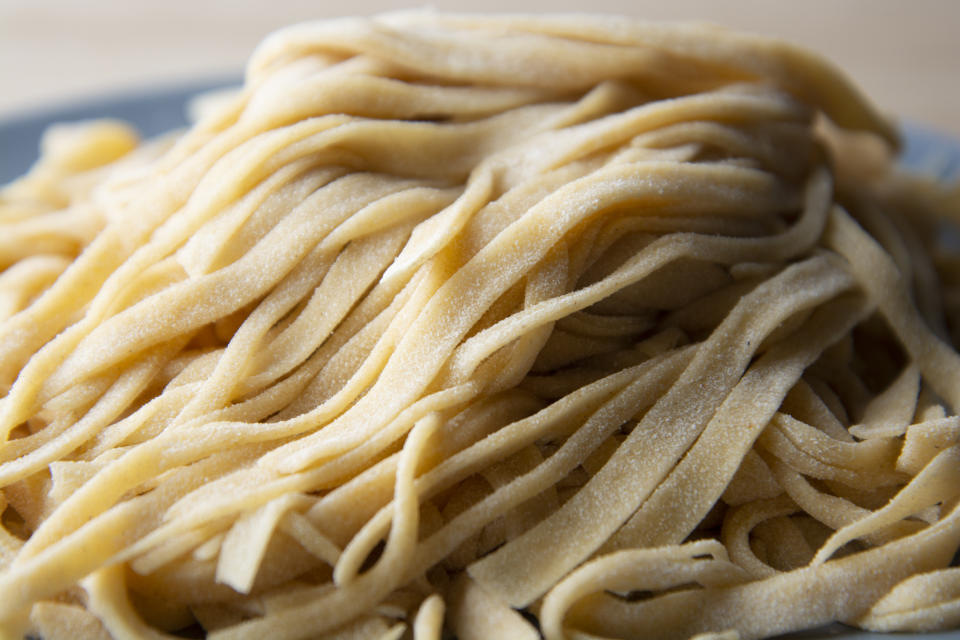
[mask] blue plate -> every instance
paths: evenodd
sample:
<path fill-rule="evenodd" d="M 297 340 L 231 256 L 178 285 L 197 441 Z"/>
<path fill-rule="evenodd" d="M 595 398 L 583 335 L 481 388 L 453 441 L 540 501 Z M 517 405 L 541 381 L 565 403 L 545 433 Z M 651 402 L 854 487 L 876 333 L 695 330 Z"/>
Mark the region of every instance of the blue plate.
<path fill-rule="evenodd" d="M 186 105 L 191 98 L 206 91 L 241 85 L 240 77 L 211 79 L 185 84 L 154 88 L 134 93 L 124 93 L 105 98 L 97 98 L 67 106 L 39 110 L 34 113 L 26 113 L 0 121 L 0 185 L 6 184 L 25 173 L 39 156 L 39 142 L 42 134 L 49 125 L 61 122 L 72 122 L 100 118 L 115 118 L 131 123 L 143 136 L 149 138 L 187 125 Z"/>
<path fill-rule="evenodd" d="M 960 179 L 960 141 L 949 136 L 919 125 L 909 122 L 902 125 L 904 137 L 904 147 L 901 154 L 901 163 L 912 171 L 933 176 L 945 180 L 955 180 Z"/>
<path fill-rule="evenodd" d="M 54 123 L 109 117 L 121 119 L 135 125 L 144 137 L 150 137 L 187 125 L 186 104 L 194 96 L 205 91 L 240 85 L 238 76 L 166 87 L 90 101 L 63 108 L 55 108 L 4 120 L 0 124 L 0 185 L 5 184 L 25 173 L 38 157 L 38 143 L 45 128 Z M 910 170 L 944 179 L 960 179 L 960 142 L 930 129 L 910 123 L 903 126 L 905 144 L 901 158 L 902 164 Z M 840 624 L 825 628 L 780 636 L 780 640 L 879 640 L 885 638 L 893 640 L 960 640 L 960 631 L 926 634 L 875 634 L 856 631 Z"/>

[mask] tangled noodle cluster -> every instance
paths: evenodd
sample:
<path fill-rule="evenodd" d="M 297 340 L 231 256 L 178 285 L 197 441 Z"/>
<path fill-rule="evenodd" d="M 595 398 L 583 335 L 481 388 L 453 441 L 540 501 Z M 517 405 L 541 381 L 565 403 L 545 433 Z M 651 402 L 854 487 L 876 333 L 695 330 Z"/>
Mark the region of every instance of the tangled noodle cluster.
<path fill-rule="evenodd" d="M 0 429 L 0 622 L 9 638 L 164 638 L 201 629 L 213 639 L 458 638 L 759 638 L 839 620 L 877 631 L 960 625 L 960 570 L 947 568 L 960 541 L 960 359 L 949 338 L 959 316 L 958 257 L 941 245 L 941 219 L 954 205 L 945 191 L 899 174 L 892 164 L 897 134 L 834 69 L 816 56 L 783 43 L 702 26 L 650 24 L 591 16 L 469 17 L 416 12 L 299 25 L 274 34 L 257 49 L 240 93 L 207 99 L 190 130 L 141 145 L 126 126 L 106 121 L 52 129 L 35 169 L 0 192 Z"/>

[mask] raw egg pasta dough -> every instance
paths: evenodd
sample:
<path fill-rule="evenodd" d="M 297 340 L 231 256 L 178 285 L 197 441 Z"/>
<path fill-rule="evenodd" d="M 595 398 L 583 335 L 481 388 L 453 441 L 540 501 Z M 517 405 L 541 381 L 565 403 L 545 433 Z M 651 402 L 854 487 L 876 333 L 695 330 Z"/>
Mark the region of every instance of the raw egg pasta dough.
<path fill-rule="evenodd" d="M 957 211 L 957 192 L 896 169 L 897 132 L 832 65 L 786 43 L 698 25 L 663 25 L 592 16 L 485 17 L 406 12 L 298 25 L 271 35 L 252 56 L 242 90 L 202 100 L 190 129 L 142 144 L 127 126 L 109 121 L 53 127 L 32 171 L 0 191 L 0 429 L 0 626 L 3 638 L 58 640 L 206 637 L 216 640 L 397 639 L 762 638 L 837 621 L 880 632 L 960 626 L 960 570 L 949 566 L 960 541 L 960 359 L 954 345 L 960 318 L 960 260 L 942 241 L 942 220 Z"/>

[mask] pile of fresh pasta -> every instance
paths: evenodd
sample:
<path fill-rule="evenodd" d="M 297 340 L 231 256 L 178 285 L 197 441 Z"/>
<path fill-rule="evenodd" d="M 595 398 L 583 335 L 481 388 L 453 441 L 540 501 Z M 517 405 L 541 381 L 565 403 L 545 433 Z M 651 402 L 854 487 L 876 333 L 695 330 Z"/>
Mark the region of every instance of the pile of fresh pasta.
<path fill-rule="evenodd" d="M 784 43 L 703 26 L 654 24 L 593 16 L 487 17 L 407 13 L 297 25 L 270 36 L 252 56 L 242 91 L 203 100 L 190 130 L 142 143 L 128 127 L 110 120 L 52 128 L 35 168 L 0 192 L 0 511 L 0 637 L 54 640 L 197 637 L 217 639 L 748 639 L 839 622 L 880 632 L 960 626 L 960 569 L 949 568 L 960 541 L 960 355 L 960 259 L 943 238 L 958 193 L 896 170 L 897 133 L 833 67 L 815 55 Z"/>

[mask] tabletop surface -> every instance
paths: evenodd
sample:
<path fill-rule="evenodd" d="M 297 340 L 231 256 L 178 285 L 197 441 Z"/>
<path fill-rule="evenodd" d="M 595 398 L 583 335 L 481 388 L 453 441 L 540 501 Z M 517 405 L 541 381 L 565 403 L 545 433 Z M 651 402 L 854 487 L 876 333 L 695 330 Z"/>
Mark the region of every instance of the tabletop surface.
<path fill-rule="evenodd" d="M 240 75 L 247 56 L 264 34 L 292 22 L 352 13 L 364 15 L 399 7 L 385 0 L 354 0 L 348 4 L 317 0 L 168 0 L 159 3 L 142 0 L 0 0 L 0 119 L 34 110 L 159 86 Z M 834 60 L 886 112 L 960 137 L 960 0 L 810 0 L 787 2 L 780 0 L 554 0 L 436 0 L 429 5 L 439 10 L 504 12 L 583 11 L 624 14 L 656 20 L 700 20 L 784 38 L 809 47 Z"/>

